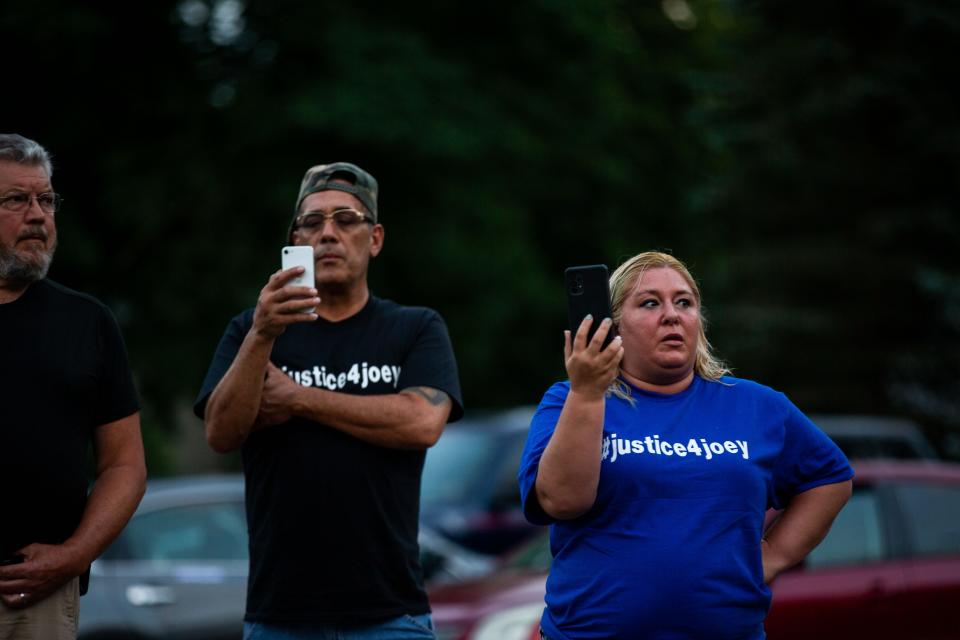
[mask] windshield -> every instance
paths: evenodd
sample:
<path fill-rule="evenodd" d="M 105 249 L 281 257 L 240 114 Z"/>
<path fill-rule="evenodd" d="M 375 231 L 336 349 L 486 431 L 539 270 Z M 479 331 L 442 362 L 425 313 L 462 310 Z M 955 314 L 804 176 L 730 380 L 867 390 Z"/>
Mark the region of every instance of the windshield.
<path fill-rule="evenodd" d="M 480 486 L 484 484 L 485 475 L 496 467 L 495 461 L 500 454 L 502 437 L 483 429 L 449 428 L 444 433 L 436 445 L 427 451 L 422 480 L 421 501 L 423 507 L 452 504 L 460 505 L 475 502 L 478 496 L 474 495 Z"/>
<path fill-rule="evenodd" d="M 512 555 L 504 564 L 504 568 L 523 571 L 548 571 L 551 564 L 552 556 L 549 541 L 548 531 L 544 531 L 535 536 L 531 542 L 523 546 Z"/>

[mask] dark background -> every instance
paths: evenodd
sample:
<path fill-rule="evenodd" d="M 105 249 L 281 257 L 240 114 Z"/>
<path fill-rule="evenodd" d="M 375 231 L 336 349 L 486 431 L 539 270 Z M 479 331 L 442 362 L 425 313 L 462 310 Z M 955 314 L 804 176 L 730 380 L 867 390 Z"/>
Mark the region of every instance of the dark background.
<path fill-rule="evenodd" d="M 379 179 L 386 246 L 371 268 L 372 289 L 380 296 L 439 309 L 447 321 L 457 353 L 467 409 L 535 403 L 551 381 L 562 377 L 563 269 L 570 264 L 617 263 L 647 248 L 671 251 L 690 266 L 704 291 L 711 341 L 738 374 L 785 391 L 804 411 L 906 415 L 921 422 L 943 454 L 960 458 L 960 215 L 960 120 L 951 89 L 960 30 L 960 5 L 922 0 L 763 2 L 561 0 L 528 2 L 424 3 L 158 0 L 103 9 L 63 1 L 5 2 L 2 15 L 5 66 L 1 128 L 38 140 L 54 154 L 54 184 L 66 199 L 58 220 L 61 244 L 50 276 L 107 302 L 121 321 L 144 402 L 144 426 L 153 474 L 191 470 L 187 446 L 203 448 L 201 427 L 188 411 L 227 319 L 253 301 L 278 261 L 300 177 L 309 165 L 340 160 L 354 161 Z"/>

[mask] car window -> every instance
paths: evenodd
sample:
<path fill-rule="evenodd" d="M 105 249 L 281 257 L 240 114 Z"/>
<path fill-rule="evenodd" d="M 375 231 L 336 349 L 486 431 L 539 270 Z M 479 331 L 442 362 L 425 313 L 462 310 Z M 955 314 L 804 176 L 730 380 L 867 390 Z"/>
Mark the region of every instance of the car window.
<path fill-rule="evenodd" d="M 464 504 L 476 502 L 476 496 L 471 495 L 483 483 L 483 479 L 496 467 L 501 448 L 500 438 L 481 429 L 452 428 L 445 431 L 435 446 L 428 450 L 422 476 L 421 503 L 425 506 L 441 504 Z"/>
<path fill-rule="evenodd" d="M 825 539 L 808 556 L 805 563 L 806 568 L 812 569 L 850 564 L 859 564 L 882 558 L 886 544 L 883 533 L 877 496 L 872 488 L 860 488 L 855 491 L 846 505 L 839 513 Z"/>
<path fill-rule="evenodd" d="M 492 503 L 501 509 L 520 508 L 521 504 L 519 486 L 517 475 L 527 434 L 519 433 L 512 437 L 513 443 L 505 449 L 501 468 L 495 489 Z"/>
<path fill-rule="evenodd" d="M 528 543 L 515 552 L 504 564 L 504 568 L 525 571 L 547 571 L 552 563 L 552 556 L 549 543 L 549 535 L 544 533 L 535 537 Z"/>
<path fill-rule="evenodd" d="M 896 489 L 899 504 L 903 512 L 913 554 L 920 555 L 960 554 L 960 486 L 915 483 L 899 485 Z"/>
<path fill-rule="evenodd" d="M 913 442 L 905 438 L 899 438 L 876 436 L 833 435 L 831 437 L 848 458 L 854 459 L 875 458 L 898 459 L 915 459 L 925 457 Z"/>
<path fill-rule="evenodd" d="M 242 502 L 220 503 L 175 507 L 139 515 L 133 518 L 105 558 L 116 560 L 177 561 L 192 560 L 239 560 L 247 558 L 247 530 Z"/>

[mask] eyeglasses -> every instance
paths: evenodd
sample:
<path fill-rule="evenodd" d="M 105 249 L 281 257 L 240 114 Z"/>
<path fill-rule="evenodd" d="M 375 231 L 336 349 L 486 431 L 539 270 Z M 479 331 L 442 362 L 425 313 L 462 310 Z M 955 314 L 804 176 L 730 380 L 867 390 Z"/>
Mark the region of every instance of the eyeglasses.
<path fill-rule="evenodd" d="M 59 194 L 52 192 L 46 192 L 34 195 L 26 192 L 15 191 L 4 196 L 0 197 L 0 207 L 10 212 L 19 213 L 26 212 L 34 199 L 45 214 L 53 215 L 58 211 L 63 200 Z"/>
<path fill-rule="evenodd" d="M 307 232 L 312 232 L 323 228 L 328 220 L 332 220 L 337 227 L 344 230 L 350 229 L 361 223 L 374 224 L 374 220 L 369 216 L 354 209 L 344 208 L 327 213 L 316 211 L 305 212 L 296 218 L 294 228 L 303 230 Z"/>

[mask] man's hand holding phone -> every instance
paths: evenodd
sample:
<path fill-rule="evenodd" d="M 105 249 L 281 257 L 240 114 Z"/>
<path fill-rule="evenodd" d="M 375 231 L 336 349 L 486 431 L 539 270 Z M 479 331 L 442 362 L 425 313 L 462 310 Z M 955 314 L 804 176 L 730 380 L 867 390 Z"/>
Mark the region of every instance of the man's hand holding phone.
<path fill-rule="evenodd" d="M 19 564 L 23 563 L 25 559 L 22 554 L 17 553 L 0 559 L 0 566 L 7 566 L 12 565 Z"/>
<path fill-rule="evenodd" d="M 282 334 L 288 325 L 298 322 L 311 322 L 317 319 L 316 306 L 321 302 L 315 287 L 314 275 L 313 248 L 308 246 L 289 246 L 282 249 L 282 268 L 273 274 L 267 284 L 260 292 L 254 315 L 254 329 L 260 334 L 269 338 L 275 338 Z"/>

